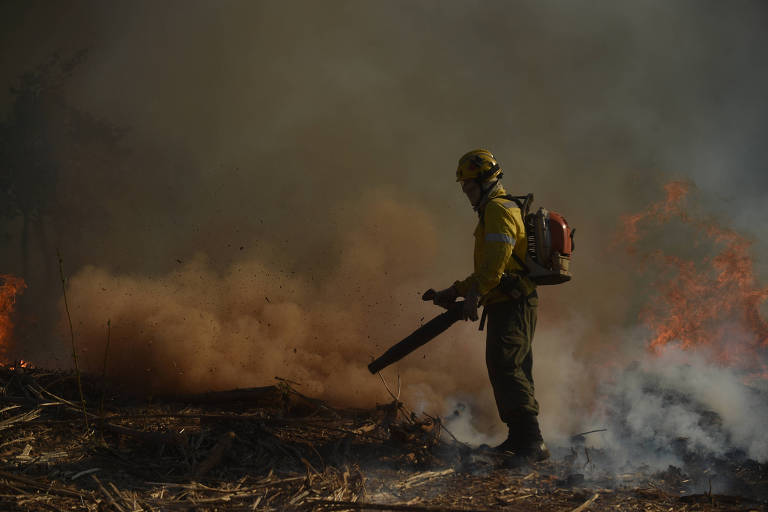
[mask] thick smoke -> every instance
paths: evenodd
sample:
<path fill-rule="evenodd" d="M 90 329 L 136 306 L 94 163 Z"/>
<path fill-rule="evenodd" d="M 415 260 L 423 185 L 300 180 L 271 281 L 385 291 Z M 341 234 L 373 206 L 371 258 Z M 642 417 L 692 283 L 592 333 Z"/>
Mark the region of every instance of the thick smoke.
<path fill-rule="evenodd" d="M 0 273 L 28 274 L 13 356 L 70 367 L 60 317 L 55 248 L 63 253 L 77 335 L 90 369 L 100 370 L 108 318 L 113 326 L 109 373 L 127 383 L 141 381 L 144 391 L 213 389 L 269 383 L 275 375 L 302 382 L 303 391 L 341 402 L 367 404 L 388 398 L 377 380 L 363 371 L 368 360 L 439 311 L 418 299 L 426 287 L 446 286 L 470 272 L 473 215 L 451 178 L 457 157 L 472 147 L 489 146 L 502 162 L 507 189 L 515 193 L 536 192 L 537 203 L 562 212 L 578 230 L 573 283 L 544 291 L 535 348 L 535 372 L 545 434 L 557 438 L 585 429 L 603 382 L 597 368 L 643 357 L 645 338 L 636 335 L 638 315 L 651 295 L 636 262 L 613 244 L 617 219 L 654 201 L 667 180 L 687 178 L 700 185 L 702 209 L 756 238 L 755 253 L 766 252 L 761 210 L 766 187 L 764 134 L 767 130 L 766 10 L 762 3 L 643 2 L 577 6 L 571 2 L 395 3 L 230 2 L 3 3 L 0 7 L 0 82 L 9 85 L 57 52 L 65 57 L 88 51 L 40 110 L 56 171 L 55 194 L 29 228 L 27 261 L 22 262 L 22 219 L 3 219 Z M 470 403 L 476 430 L 491 434 L 499 427 L 484 367 L 482 338 L 473 325 L 462 324 L 400 365 L 404 393 L 413 408 L 440 412 L 443 404 Z M 9 126 L 17 95 L 0 98 L 0 111 Z M 758 261 L 757 276 L 766 274 L 768 262 Z"/>
<path fill-rule="evenodd" d="M 626 468 L 646 464 L 662 469 L 671 464 L 681 466 L 684 457 L 693 453 L 703 457 L 723 457 L 730 453 L 738 451 L 755 460 L 768 461 L 768 442 L 764 435 L 764 426 L 768 418 L 765 393 L 745 383 L 746 375 L 740 371 L 715 365 L 702 354 L 671 348 L 658 357 L 649 357 L 630 366 L 606 379 L 605 400 L 593 423 L 608 428 L 607 432 L 595 437 L 596 445 L 609 448 L 615 455 L 615 460 Z"/>
<path fill-rule="evenodd" d="M 364 404 L 381 384 L 370 378 L 364 364 L 378 349 L 373 342 L 400 323 L 418 322 L 417 311 L 393 307 L 399 286 L 415 286 L 425 267 L 435 254 L 436 234 L 429 216 L 416 208 L 381 199 L 367 198 L 349 206 L 357 211 L 355 224 L 337 234 L 338 257 L 328 273 L 313 276 L 271 268 L 247 256 L 220 272 L 210 267 L 203 254 L 179 264 L 175 271 L 161 276 L 121 275 L 88 265 L 70 280 L 71 300 L 81 342 L 86 348 L 86 366 L 94 372 L 102 362 L 106 318 L 112 321 L 109 375 L 138 387 L 137 392 L 192 392 L 267 384 L 277 375 L 300 382 L 307 393 L 358 405 Z"/>
<path fill-rule="evenodd" d="M 371 194 L 347 205 L 343 211 L 357 211 L 353 226 L 340 221 L 341 232 L 335 234 L 335 262 L 326 273 L 315 275 L 277 270 L 246 256 L 223 271 L 213 270 L 203 254 L 179 265 L 177 270 L 162 276 L 119 275 L 93 266 L 85 267 L 69 281 L 69 298 L 86 369 L 95 373 L 100 372 L 105 354 L 107 318 L 111 323 L 107 373 L 128 392 L 172 394 L 237 388 L 270 384 L 276 376 L 298 382 L 300 391 L 344 405 L 365 406 L 388 399 L 380 380 L 370 375 L 365 364 L 419 324 L 426 315 L 435 315 L 434 306 L 419 305 L 418 290 L 424 290 L 424 270 L 436 256 L 437 236 L 433 219 L 420 209 Z M 455 338 L 443 340 L 414 364 L 406 362 L 398 366 L 402 381 L 406 383 L 403 399 L 431 410 L 443 410 L 442 398 L 454 392 L 479 393 L 485 385 L 475 377 L 480 362 L 455 355 L 473 351 L 474 340 L 465 341 Z"/>
<path fill-rule="evenodd" d="M 681 465 L 694 454 L 703 458 L 720 458 L 731 455 L 744 456 L 760 461 L 768 461 L 768 446 L 764 434 L 764 425 L 768 417 L 766 399 L 767 327 L 759 310 L 768 295 L 768 290 L 756 280 L 752 260 L 748 251 L 751 242 L 740 234 L 723 228 L 716 219 L 693 213 L 683 206 L 689 187 L 682 183 L 671 183 L 666 187 L 667 199 L 653 204 L 645 211 L 625 218 L 628 253 L 643 261 L 653 292 L 641 315 L 647 328 L 639 340 L 650 348 L 627 368 L 605 372 L 596 421 L 610 426 L 603 439 L 620 464 Z"/>

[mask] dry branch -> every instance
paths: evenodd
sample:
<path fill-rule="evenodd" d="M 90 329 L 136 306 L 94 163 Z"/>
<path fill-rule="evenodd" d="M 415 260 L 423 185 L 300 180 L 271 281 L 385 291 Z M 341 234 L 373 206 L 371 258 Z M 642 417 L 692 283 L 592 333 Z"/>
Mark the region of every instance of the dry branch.
<path fill-rule="evenodd" d="M 94 474 L 90 474 L 91 478 L 95 481 L 98 487 L 102 494 L 106 497 L 108 502 L 119 512 L 125 512 L 125 510 L 119 505 L 108 491 L 102 484 L 98 478 Z"/>
<path fill-rule="evenodd" d="M 403 487 L 407 489 L 408 488 L 418 486 L 424 484 L 429 481 L 438 478 L 449 475 L 455 473 L 455 469 L 450 468 L 442 471 L 438 471 L 418 473 L 415 475 L 402 482 Z"/>
<path fill-rule="evenodd" d="M 14 424 L 20 422 L 28 422 L 33 420 L 39 417 L 42 409 L 38 408 L 7 419 L 0 422 L 0 430 L 8 428 Z"/>
<path fill-rule="evenodd" d="M 571 512 L 582 512 L 592 505 L 598 498 L 600 494 L 594 494 L 594 495 L 581 505 L 572 510 Z"/>
<path fill-rule="evenodd" d="M 38 490 L 70 497 L 84 498 L 85 494 L 72 489 L 53 484 L 52 482 L 42 482 L 31 478 L 2 471 L 0 471 L 0 479 L 4 479 L 11 480 L 28 487 Z"/>

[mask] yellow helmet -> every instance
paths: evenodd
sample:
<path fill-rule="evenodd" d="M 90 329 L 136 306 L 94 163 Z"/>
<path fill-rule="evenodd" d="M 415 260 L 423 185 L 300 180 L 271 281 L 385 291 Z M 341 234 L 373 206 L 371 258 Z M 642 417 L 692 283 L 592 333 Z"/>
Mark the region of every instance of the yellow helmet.
<path fill-rule="evenodd" d="M 501 178 L 501 171 L 500 167 L 492 153 L 485 149 L 475 149 L 464 154 L 459 160 L 456 174 L 457 182 L 468 180 L 478 180 L 483 182 L 493 179 Z"/>

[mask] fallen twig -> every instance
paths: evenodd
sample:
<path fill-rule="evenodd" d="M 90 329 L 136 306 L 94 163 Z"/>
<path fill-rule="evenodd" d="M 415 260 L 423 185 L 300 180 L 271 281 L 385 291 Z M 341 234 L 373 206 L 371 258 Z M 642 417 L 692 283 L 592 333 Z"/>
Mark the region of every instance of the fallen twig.
<path fill-rule="evenodd" d="M 15 423 L 22 422 L 28 422 L 33 420 L 39 417 L 42 410 L 39 408 L 7 419 L 0 422 L 0 430 L 2 430 L 9 427 Z"/>
<path fill-rule="evenodd" d="M 118 504 L 112 496 L 102 484 L 98 478 L 94 474 L 90 474 L 91 478 L 95 481 L 98 487 L 101 492 L 107 499 L 110 504 L 116 509 L 120 512 L 125 512 L 123 508 Z"/>
<path fill-rule="evenodd" d="M 148 485 L 158 485 L 169 489 L 176 488 L 191 490 L 203 490 L 207 492 L 234 493 L 240 490 L 236 490 L 220 489 L 209 487 L 199 483 L 184 484 L 165 482 L 144 482 Z M 306 476 L 299 476 L 295 477 L 290 477 L 283 479 L 263 482 L 250 486 L 249 489 L 261 489 L 288 483 L 306 480 Z"/>
<path fill-rule="evenodd" d="M 571 512 L 582 512 L 588 508 L 590 506 L 598 499 L 599 495 L 598 493 L 594 494 L 594 495 L 581 505 L 573 509 Z"/>
<path fill-rule="evenodd" d="M 96 472 L 100 471 L 100 468 L 96 467 L 97 468 L 93 468 L 79 472 L 70 477 L 70 480 L 75 480 L 83 476 L 89 475 Z"/>
<path fill-rule="evenodd" d="M 600 428 L 602 429 L 597 429 L 585 432 L 580 433 L 573 436 L 571 437 L 574 438 L 581 437 L 589 434 L 601 432 L 604 432 L 608 430 L 607 428 Z"/>
<path fill-rule="evenodd" d="M 408 488 L 417 486 L 425 483 L 430 480 L 449 475 L 455 473 L 455 469 L 450 468 L 445 470 L 439 471 L 426 472 L 418 473 L 402 482 L 403 487 L 407 489 Z"/>
<path fill-rule="evenodd" d="M 29 437 L 25 437 L 5 442 L 1 444 L 0 443 L 0 448 L 2 448 L 9 445 L 28 441 L 33 440 L 36 438 L 33 436 L 27 436 Z"/>
<path fill-rule="evenodd" d="M 74 490 L 56 485 L 51 482 L 41 482 L 31 478 L 2 471 L 0 471 L 0 478 L 11 480 L 35 489 L 51 493 L 78 498 L 84 498 L 85 494 Z"/>

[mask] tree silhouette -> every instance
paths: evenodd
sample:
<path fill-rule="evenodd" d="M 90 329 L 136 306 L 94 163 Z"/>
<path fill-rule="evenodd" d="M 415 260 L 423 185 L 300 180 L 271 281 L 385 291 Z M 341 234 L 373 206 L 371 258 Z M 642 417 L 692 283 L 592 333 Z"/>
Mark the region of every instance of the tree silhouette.
<path fill-rule="evenodd" d="M 20 246 L 23 276 L 28 276 L 30 229 L 43 233 L 43 219 L 54 203 L 57 177 L 57 168 L 52 141 L 52 130 L 51 117 L 56 110 L 63 108 L 64 103 L 61 97 L 61 88 L 86 55 L 84 51 L 69 59 L 63 60 L 56 55 L 35 70 L 21 75 L 17 85 L 11 88 L 13 103 L 7 118 L 0 125 L 0 196 L 2 200 L 0 207 L 0 217 L 10 220 L 21 218 Z"/>

